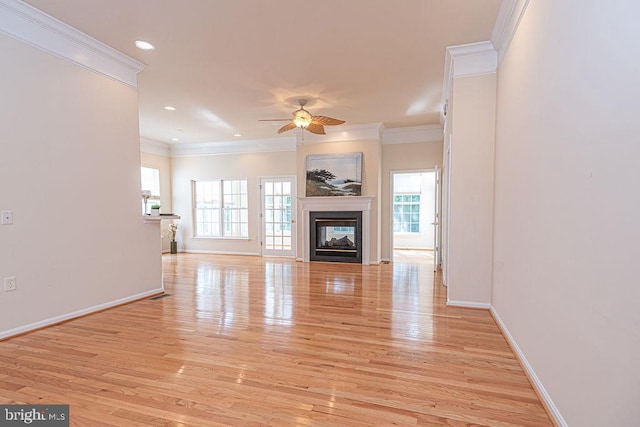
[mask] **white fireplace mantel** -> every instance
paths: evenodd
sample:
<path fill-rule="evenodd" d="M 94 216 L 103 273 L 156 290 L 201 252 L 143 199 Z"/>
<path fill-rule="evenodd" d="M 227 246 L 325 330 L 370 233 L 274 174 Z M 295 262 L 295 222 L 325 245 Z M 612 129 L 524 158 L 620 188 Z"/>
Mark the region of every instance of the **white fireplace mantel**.
<path fill-rule="evenodd" d="M 325 196 L 323 197 L 298 197 L 297 201 L 302 210 L 302 230 L 303 262 L 310 262 L 310 235 L 309 212 L 344 211 L 362 211 L 362 265 L 370 265 L 370 218 L 371 204 L 374 198 L 373 196 Z"/>

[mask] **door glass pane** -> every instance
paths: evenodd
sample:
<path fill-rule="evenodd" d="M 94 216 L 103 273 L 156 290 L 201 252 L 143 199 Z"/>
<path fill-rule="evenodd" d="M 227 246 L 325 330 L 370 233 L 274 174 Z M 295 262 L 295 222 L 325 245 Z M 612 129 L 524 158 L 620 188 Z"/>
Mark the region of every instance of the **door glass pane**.
<path fill-rule="evenodd" d="M 263 219 L 264 241 L 264 249 L 271 251 L 275 253 L 293 250 L 292 234 L 291 230 L 292 206 L 292 196 L 293 184 L 288 181 L 273 181 L 267 182 L 266 179 L 263 183 Z"/>

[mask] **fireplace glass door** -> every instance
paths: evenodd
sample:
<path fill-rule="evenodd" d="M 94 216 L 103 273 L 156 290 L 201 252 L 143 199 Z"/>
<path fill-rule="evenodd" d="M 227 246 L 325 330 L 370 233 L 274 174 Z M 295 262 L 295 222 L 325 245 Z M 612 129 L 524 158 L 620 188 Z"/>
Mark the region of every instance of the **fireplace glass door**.
<path fill-rule="evenodd" d="M 329 219 L 316 219 L 316 231 L 317 235 L 316 242 L 316 251 L 321 252 L 325 251 L 338 252 L 356 252 L 357 250 L 355 237 L 357 221 L 356 219 L 338 221 Z"/>
<path fill-rule="evenodd" d="M 356 262 L 361 262 L 361 247 L 362 243 L 361 230 L 361 212 L 312 212 L 310 216 L 311 239 L 310 256 L 310 260 L 321 261 Z"/>

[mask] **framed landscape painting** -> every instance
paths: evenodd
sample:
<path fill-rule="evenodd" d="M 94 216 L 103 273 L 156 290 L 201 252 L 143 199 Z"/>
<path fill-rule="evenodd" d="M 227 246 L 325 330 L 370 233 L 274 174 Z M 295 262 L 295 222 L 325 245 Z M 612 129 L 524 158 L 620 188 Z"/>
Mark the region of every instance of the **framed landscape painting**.
<path fill-rule="evenodd" d="M 325 196 L 361 196 L 361 184 L 362 152 L 358 153 L 331 154 L 325 155 L 308 155 L 306 161 L 306 197 Z"/>

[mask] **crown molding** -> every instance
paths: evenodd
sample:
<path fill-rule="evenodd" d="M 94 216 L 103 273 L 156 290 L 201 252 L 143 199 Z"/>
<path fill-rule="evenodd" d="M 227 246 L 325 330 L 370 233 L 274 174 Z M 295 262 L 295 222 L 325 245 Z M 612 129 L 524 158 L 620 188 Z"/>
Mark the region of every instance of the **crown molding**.
<path fill-rule="evenodd" d="M 239 154 L 243 153 L 270 152 L 296 151 L 296 137 L 281 137 L 279 138 L 270 138 L 251 140 L 241 140 L 217 142 L 170 144 L 170 153 L 171 157 L 181 157 L 211 155 Z"/>
<path fill-rule="evenodd" d="M 140 138 L 140 151 L 151 154 L 169 157 L 171 155 L 170 144 L 144 138 Z"/>
<path fill-rule="evenodd" d="M 430 125 L 385 129 L 382 123 L 360 125 L 342 126 L 338 128 L 325 128 L 327 135 L 317 135 L 297 130 L 293 130 L 296 136 L 247 140 L 195 143 L 186 143 L 168 144 L 141 138 L 141 151 L 149 153 L 177 157 L 236 154 L 246 153 L 296 151 L 296 145 L 354 141 L 370 141 L 385 144 L 396 144 L 426 142 L 443 142 L 443 128 L 439 125 Z"/>
<path fill-rule="evenodd" d="M 386 129 L 382 135 L 382 144 L 401 144 L 408 143 L 431 142 L 442 142 L 444 138 L 443 135 L 443 127 L 440 125 L 424 125 L 422 126 L 418 126 Z"/>
<path fill-rule="evenodd" d="M 73 63 L 101 74 L 133 88 L 137 88 L 137 73 L 143 69 L 144 65 L 103 43 L 52 17 L 27 4 L 17 0 L 0 0 L 0 32 L 6 35 L 52 54 Z"/>
<path fill-rule="evenodd" d="M 441 111 L 441 123 L 444 123 L 444 106 L 447 105 L 453 80 L 455 78 L 474 76 L 497 72 L 497 52 L 492 42 L 488 41 L 447 47 L 446 52 L 442 97 L 441 102 L 443 106 L 443 111 Z"/>
<path fill-rule="evenodd" d="M 323 143 L 352 141 L 365 140 L 371 140 L 380 141 L 384 130 L 384 125 L 381 123 L 371 123 L 373 124 L 351 125 L 344 125 L 337 127 L 325 127 L 326 135 L 318 135 L 307 132 L 297 132 L 296 136 L 298 145 Z"/>
<path fill-rule="evenodd" d="M 498 67 L 507 51 L 529 3 L 529 0 L 503 0 L 500 6 L 491 38 L 491 42 L 497 51 L 498 55 Z"/>
<path fill-rule="evenodd" d="M 488 41 L 462 45 L 446 47 L 445 75 L 453 78 L 480 75 L 495 72 L 497 68 L 497 53 L 492 43 Z"/>

